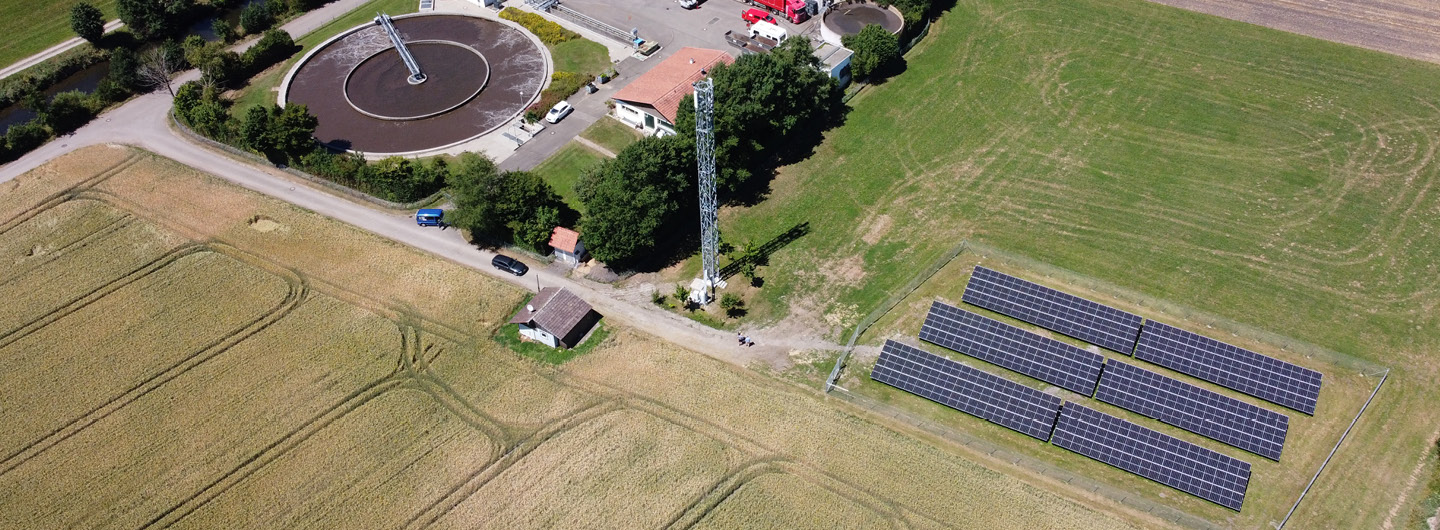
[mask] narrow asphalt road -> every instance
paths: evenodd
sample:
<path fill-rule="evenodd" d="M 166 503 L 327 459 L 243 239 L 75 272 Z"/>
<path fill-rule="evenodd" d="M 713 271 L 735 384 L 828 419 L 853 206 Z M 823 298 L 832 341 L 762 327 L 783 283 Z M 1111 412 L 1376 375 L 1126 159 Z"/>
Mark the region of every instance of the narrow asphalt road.
<path fill-rule="evenodd" d="M 74 133 L 56 139 L 0 169 L 0 182 L 5 182 L 77 148 L 100 144 L 126 144 L 146 149 L 260 193 L 280 199 L 393 240 L 485 272 L 523 288 L 534 290 L 537 276 L 541 284 L 568 288 L 592 304 L 605 317 L 656 335 L 671 342 L 732 363 L 746 365 L 759 361 L 776 368 L 788 365 L 791 350 L 833 346 L 800 336 L 752 334 L 758 344 L 745 349 L 737 345 L 734 333 L 710 328 L 644 302 L 634 303 L 623 300 L 621 292 L 611 286 L 584 280 L 575 280 L 531 262 L 531 273 L 521 279 L 498 271 L 489 264 L 495 253 L 481 250 L 466 242 L 457 231 L 418 227 L 408 214 L 382 210 L 335 195 L 271 168 L 244 163 L 197 144 L 171 128 L 168 115 L 173 99 L 165 92 L 154 92 L 137 97 L 103 114 Z M 363 0 L 340 0 L 290 23 L 316 26 L 347 11 L 346 4 L 360 4 Z M 191 70 L 178 78 L 177 85 L 198 75 Z M 296 35 L 308 31 L 288 24 L 285 28 Z M 321 11 L 329 13 L 329 18 L 321 19 Z"/>

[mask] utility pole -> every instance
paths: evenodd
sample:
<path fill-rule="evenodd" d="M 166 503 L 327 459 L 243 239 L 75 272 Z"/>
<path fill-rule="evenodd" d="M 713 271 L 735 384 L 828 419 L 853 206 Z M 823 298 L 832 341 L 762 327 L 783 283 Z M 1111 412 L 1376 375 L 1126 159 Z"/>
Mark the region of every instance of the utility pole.
<path fill-rule="evenodd" d="M 692 282 L 691 299 L 700 304 L 708 304 L 713 297 L 713 289 L 726 286 L 718 273 L 718 204 L 716 192 L 714 141 L 714 92 L 713 81 L 708 77 L 693 84 L 695 91 L 697 156 L 700 215 L 702 268 L 701 277 Z"/>

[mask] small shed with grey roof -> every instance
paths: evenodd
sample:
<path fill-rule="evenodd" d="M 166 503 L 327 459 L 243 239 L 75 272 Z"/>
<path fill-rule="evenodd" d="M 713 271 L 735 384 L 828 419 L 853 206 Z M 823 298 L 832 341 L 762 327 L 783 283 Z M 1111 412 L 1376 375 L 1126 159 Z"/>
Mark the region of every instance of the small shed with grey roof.
<path fill-rule="evenodd" d="M 557 347 L 570 348 L 578 344 L 589 332 L 601 317 L 590 305 L 566 289 L 546 286 L 531 301 L 511 318 L 509 322 L 518 325 L 520 335 L 553 348 Z"/>

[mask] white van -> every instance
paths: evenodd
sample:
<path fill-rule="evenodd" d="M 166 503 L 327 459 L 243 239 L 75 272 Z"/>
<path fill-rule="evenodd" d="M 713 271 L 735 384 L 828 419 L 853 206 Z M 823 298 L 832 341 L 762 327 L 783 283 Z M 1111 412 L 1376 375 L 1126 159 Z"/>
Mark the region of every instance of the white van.
<path fill-rule="evenodd" d="M 772 23 L 761 21 L 757 21 L 749 27 L 749 36 L 752 38 L 763 38 L 771 40 L 778 44 L 784 41 L 788 36 L 787 32 L 784 28 Z"/>

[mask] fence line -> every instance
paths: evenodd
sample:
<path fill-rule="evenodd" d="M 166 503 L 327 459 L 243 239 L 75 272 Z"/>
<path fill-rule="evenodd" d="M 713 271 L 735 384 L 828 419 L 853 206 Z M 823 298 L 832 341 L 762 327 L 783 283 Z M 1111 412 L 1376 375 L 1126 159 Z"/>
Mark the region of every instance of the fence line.
<path fill-rule="evenodd" d="M 963 239 L 959 244 L 938 258 L 928 267 L 919 273 L 900 291 L 892 295 L 857 324 L 840 356 L 837 360 L 825 384 L 824 391 L 828 393 L 832 389 L 859 336 L 875 322 L 931 278 L 934 274 L 947 265 L 967 248 L 968 243 Z"/>
<path fill-rule="evenodd" d="M 1310 490 L 1320 475 L 1336 453 L 1345 439 L 1378 393 L 1381 387 L 1388 377 L 1389 369 L 1387 369 L 1367 400 L 1339 439 L 1315 474 L 1277 527 L 1277 530 L 1283 529 L 1286 524 Z"/>

